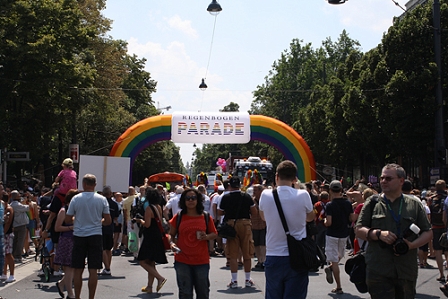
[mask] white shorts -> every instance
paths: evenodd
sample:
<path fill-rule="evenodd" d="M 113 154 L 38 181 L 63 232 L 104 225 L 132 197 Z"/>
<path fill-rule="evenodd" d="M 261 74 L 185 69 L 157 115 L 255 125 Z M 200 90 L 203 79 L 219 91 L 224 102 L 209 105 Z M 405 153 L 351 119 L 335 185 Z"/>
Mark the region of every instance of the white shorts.
<path fill-rule="evenodd" d="M 340 238 L 332 237 L 327 235 L 326 238 L 325 254 L 327 258 L 327 262 L 338 262 L 344 257 L 347 238 Z"/>

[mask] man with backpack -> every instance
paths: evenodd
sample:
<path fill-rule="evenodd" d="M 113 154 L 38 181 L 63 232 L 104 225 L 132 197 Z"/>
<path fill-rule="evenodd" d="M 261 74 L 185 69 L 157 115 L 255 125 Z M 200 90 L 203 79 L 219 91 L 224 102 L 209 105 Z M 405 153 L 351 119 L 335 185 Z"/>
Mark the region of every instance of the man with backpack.
<path fill-rule="evenodd" d="M 316 225 L 317 229 L 316 242 L 319 247 L 324 251 L 325 251 L 325 241 L 327 228 L 324 224 L 324 221 L 326 217 L 326 205 L 328 204 L 329 200 L 329 193 L 325 191 L 322 191 L 319 196 L 319 201 L 314 204 L 314 211 L 316 215 L 315 220 Z"/>

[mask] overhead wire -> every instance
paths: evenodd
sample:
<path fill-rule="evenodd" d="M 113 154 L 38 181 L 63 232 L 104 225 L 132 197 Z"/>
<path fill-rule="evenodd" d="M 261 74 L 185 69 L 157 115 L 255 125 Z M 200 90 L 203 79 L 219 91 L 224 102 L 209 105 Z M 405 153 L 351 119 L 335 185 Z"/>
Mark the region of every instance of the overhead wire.
<path fill-rule="evenodd" d="M 216 23 L 217 17 L 219 15 L 215 15 L 214 23 L 212 32 L 212 36 L 210 45 L 209 54 L 208 60 L 205 73 L 204 80 L 207 78 L 208 71 L 210 63 L 213 46 L 214 40 L 215 31 L 216 27 Z M 200 110 L 198 111 L 202 111 L 202 107 L 204 99 L 205 94 L 203 94 L 202 97 L 201 101 Z"/>

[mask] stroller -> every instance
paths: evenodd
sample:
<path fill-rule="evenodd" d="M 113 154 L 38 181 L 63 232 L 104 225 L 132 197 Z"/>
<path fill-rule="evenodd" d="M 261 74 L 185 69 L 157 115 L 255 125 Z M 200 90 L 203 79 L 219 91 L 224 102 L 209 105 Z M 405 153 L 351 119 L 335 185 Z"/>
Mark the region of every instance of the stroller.
<path fill-rule="evenodd" d="M 52 248 L 48 248 L 47 243 L 48 242 L 52 242 L 50 238 L 48 241 L 40 237 L 35 237 L 40 239 L 39 240 L 39 244 L 36 250 L 35 260 L 36 262 L 39 255 L 39 261 L 42 266 L 41 267 L 42 272 L 44 273 L 45 281 L 48 282 L 50 281 L 51 271 L 51 267 L 50 260 Z"/>

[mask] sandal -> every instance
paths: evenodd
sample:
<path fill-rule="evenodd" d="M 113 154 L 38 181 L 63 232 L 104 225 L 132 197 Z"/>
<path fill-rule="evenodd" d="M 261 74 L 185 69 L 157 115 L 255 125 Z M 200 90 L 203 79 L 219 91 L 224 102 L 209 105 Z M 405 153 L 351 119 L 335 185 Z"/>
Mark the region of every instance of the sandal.
<path fill-rule="evenodd" d="M 158 284 L 156 288 L 156 292 L 158 293 L 164 285 L 166 283 L 167 279 L 163 279 L 163 281 Z"/>
<path fill-rule="evenodd" d="M 342 288 L 335 288 L 331 290 L 332 293 L 341 294 L 343 294 Z"/>
<path fill-rule="evenodd" d="M 145 286 L 147 287 L 142 287 L 141 290 L 142 292 L 147 293 L 152 293 L 152 287 L 151 287 Z"/>
<path fill-rule="evenodd" d="M 444 276 L 442 276 L 436 279 L 436 280 L 440 282 L 445 282 L 446 281 Z"/>

